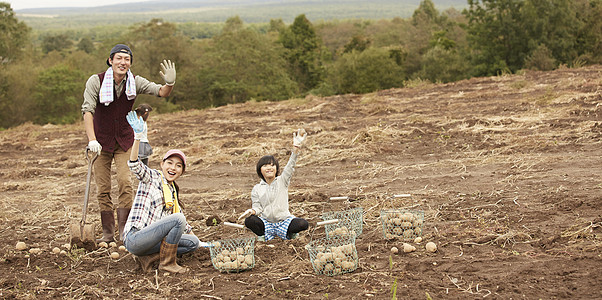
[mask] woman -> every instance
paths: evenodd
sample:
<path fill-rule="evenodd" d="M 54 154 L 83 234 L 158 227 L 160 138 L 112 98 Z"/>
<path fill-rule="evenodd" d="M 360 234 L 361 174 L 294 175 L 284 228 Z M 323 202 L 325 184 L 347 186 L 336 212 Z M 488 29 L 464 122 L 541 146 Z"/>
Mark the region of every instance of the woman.
<path fill-rule="evenodd" d="M 177 265 L 176 260 L 177 254 L 187 253 L 196 250 L 199 246 L 199 239 L 192 233 L 192 229 L 182 212 L 182 204 L 179 198 L 179 188 L 175 181 L 184 173 L 186 166 L 186 158 L 182 151 L 175 149 L 170 150 L 165 154 L 161 163 L 161 170 L 150 169 L 138 159 L 138 152 L 140 140 L 138 135 L 143 131 L 144 125 L 143 119 L 138 117 L 135 112 L 130 112 L 127 116 L 127 120 L 134 130 L 135 138 L 132 148 L 128 165 L 132 173 L 140 180 L 137 191 L 124 231 L 124 244 L 127 250 L 134 255 L 139 261 L 144 272 L 149 271 L 153 263 L 159 260 L 159 270 L 175 273 L 185 273 L 188 269 Z"/>
<path fill-rule="evenodd" d="M 244 212 L 238 219 L 245 218 L 245 226 L 258 235 L 260 240 L 268 241 L 277 236 L 283 239 L 294 239 L 300 231 L 307 230 L 308 226 L 308 222 L 304 219 L 296 217 L 290 213 L 288 201 L 288 188 L 294 169 L 298 153 L 307 135 L 304 129 L 300 129 L 293 133 L 293 149 L 287 165 L 285 167 L 281 176 L 279 176 L 279 165 L 277 159 L 270 155 L 262 157 L 258 162 L 256 167 L 256 171 L 261 181 L 253 187 L 251 195 L 252 204 L 252 208 Z"/>

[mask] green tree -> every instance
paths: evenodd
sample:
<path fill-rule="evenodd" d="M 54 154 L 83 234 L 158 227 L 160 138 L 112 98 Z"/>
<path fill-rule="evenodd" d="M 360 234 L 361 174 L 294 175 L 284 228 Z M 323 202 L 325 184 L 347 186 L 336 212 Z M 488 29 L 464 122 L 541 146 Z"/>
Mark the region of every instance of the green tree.
<path fill-rule="evenodd" d="M 513 72 L 521 68 L 525 58 L 529 54 L 528 39 L 520 16 L 525 0 L 468 0 L 469 8 L 463 11 L 468 21 L 468 40 L 472 50 L 472 62 L 474 66 L 475 75 L 480 76 L 495 75 L 502 71 L 509 70 Z"/>
<path fill-rule="evenodd" d="M 323 80 L 323 67 L 320 59 L 321 55 L 321 44 L 320 40 L 317 36 L 314 27 L 304 14 L 296 17 L 293 23 L 287 29 L 282 31 L 280 35 L 279 40 L 286 50 L 286 56 L 291 68 L 291 72 L 303 91 L 307 91 L 317 86 Z"/>
<path fill-rule="evenodd" d="M 73 46 L 73 41 L 65 34 L 59 34 L 55 35 L 49 35 L 45 37 L 42 42 L 42 51 L 46 54 L 52 51 L 61 51 L 69 48 Z"/>
<path fill-rule="evenodd" d="M 65 65 L 58 65 L 45 70 L 38 75 L 34 96 L 36 100 L 36 115 L 35 119 L 36 123 L 43 124 L 49 123 L 58 124 L 68 124 L 80 119 L 81 115 L 79 108 L 81 104 L 81 96 L 83 93 L 85 77 L 82 71 L 71 68 Z"/>
<path fill-rule="evenodd" d="M 20 55 L 23 47 L 28 43 L 29 39 L 30 28 L 23 22 L 19 22 L 14 13 L 9 3 L 4 2 L 0 2 L 0 63 L 7 62 L 16 58 Z"/>
<path fill-rule="evenodd" d="M 388 50 L 384 48 L 369 48 L 362 52 L 354 51 L 344 54 L 336 61 L 332 67 L 328 80 L 334 86 L 338 93 L 367 93 L 379 90 L 403 86 L 403 82 L 406 78 L 405 73 L 402 66 L 398 65 L 395 60 L 395 56 Z"/>
<path fill-rule="evenodd" d="M 95 48 L 93 43 L 91 39 L 87 37 L 83 37 L 78 43 L 77 45 L 77 49 L 85 52 L 89 54 L 94 52 Z"/>
<path fill-rule="evenodd" d="M 218 106 L 230 103 L 243 102 L 251 99 L 262 100 L 277 100 L 288 99 L 297 93 L 298 85 L 290 78 L 286 68 L 287 64 L 282 55 L 284 49 L 265 35 L 243 26 L 242 21 L 238 16 L 228 19 L 221 34 L 215 37 L 212 45 L 207 49 L 203 56 L 197 72 L 202 88 L 199 92 L 203 101 L 202 106 Z"/>

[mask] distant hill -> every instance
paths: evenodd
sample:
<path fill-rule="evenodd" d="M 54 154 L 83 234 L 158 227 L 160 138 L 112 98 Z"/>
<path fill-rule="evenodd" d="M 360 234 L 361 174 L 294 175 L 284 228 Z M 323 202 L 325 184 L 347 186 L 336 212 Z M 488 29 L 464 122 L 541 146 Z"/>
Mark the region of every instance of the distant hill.
<path fill-rule="evenodd" d="M 297 15 L 304 14 L 312 21 L 326 20 L 361 19 L 390 19 L 396 17 L 408 18 L 420 4 L 420 0 L 327 0 L 218 0 L 176 0 L 174 1 L 151 1 L 103 6 L 88 8 L 45 8 L 16 10 L 17 17 L 35 29 L 67 28 L 71 27 L 80 28 L 84 23 L 86 27 L 110 24 L 121 25 L 128 25 L 141 22 L 145 22 L 153 18 L 160 18 L 170 22 L 222 22 L 233 16 L 239 16 L 245 23 L 263 23 L 268 22 L 272 19 L 281 19 L 288 23 L 292 22 Z M 433 0 L 437 9 L 443 10 L 453 7 L 459 11 L 467 6 L 467 0 Z"/>

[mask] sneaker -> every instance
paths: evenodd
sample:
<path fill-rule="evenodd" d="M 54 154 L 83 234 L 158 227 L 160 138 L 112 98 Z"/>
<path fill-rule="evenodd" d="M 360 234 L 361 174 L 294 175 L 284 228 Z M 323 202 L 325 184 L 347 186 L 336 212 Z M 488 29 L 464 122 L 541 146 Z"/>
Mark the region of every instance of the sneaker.
<path fill-rule="evenodd" d="M 257 241 L 260 241 L 265 242 L 265 237 L 263 234 L 262 236 L 258 236 L 257 239 Z"/>

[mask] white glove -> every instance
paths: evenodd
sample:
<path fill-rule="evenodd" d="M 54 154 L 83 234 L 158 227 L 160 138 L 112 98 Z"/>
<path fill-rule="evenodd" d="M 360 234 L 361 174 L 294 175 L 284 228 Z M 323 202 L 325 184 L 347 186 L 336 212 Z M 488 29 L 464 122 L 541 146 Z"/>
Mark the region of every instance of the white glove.
<path fill-rule="evenodd" d="M 88 149 L 93 152 L 96 152 L 99 156 L 101 153 L 102 147 L 98 141 L 96 140 L 91 140 L 93 141 L 89 141 L 88 145 Z"/>
<path fill-rule="evenodd" d="M 255 214 L 255 211 L 252 209 L 247 209 L 243 214 L 242 213 L 238 219 L 239 220 L 243 219 Z"/>
<path fill-rule="evenodd" d="M 301 147 L 307 135 L 306 131 L 303 129 L 298 129 L 297 131 L 293 133 L 293 145 L 296 147 Z"/>
<path fill-rule="evenodd" d="M 168 86 L 173 86 L 175 83 L 176 78 L 176 74 L 175 63 L 172 63 L 169 59 L 168 61 L 164 60 L 162 60 L 164 61 L 160 64 L 161 68 L 160 74 Z"/>

